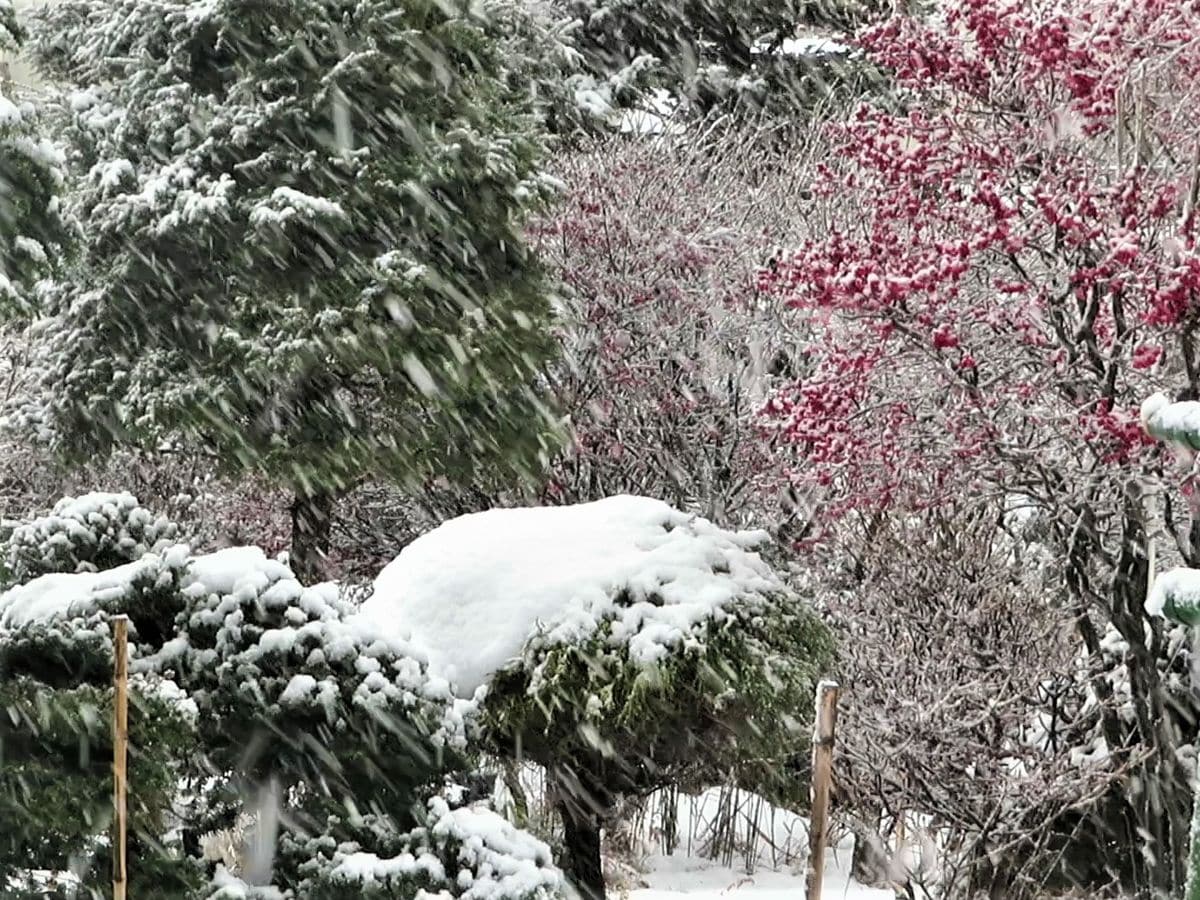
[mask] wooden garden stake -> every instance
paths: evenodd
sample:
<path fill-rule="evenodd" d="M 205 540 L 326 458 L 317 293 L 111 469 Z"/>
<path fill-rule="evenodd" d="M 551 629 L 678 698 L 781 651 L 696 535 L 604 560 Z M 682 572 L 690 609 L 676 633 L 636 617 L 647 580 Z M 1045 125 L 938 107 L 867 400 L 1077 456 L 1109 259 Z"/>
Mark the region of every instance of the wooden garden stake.
<path fill-rule="evenodd" d="M 806 884 L 806 900 L 820 900 L 822 891 L 824 862 L 829 833 L 829 810 L 831 790 L 832 756 L 834 740 L 839 686 L 835 681 L 823 680 L 818 684 L 816 692 L 816 710 L 813 743 L 811 794 L 811 819 L 809 837 L 810 848 Z"/>
<path fill-rule="evenodd" d="M 114 655 L 114 701 L 113 742 L 114 750 L 113 775 L 114 832 L 112 841 L 113 881 L 113 900 L 126 900 L 127 892 L 126 842 L 127 824 L 127 698 L 128 675 L 127 654 L 128 621 L 127 616 L 121 615 L 112 619 Z"/>

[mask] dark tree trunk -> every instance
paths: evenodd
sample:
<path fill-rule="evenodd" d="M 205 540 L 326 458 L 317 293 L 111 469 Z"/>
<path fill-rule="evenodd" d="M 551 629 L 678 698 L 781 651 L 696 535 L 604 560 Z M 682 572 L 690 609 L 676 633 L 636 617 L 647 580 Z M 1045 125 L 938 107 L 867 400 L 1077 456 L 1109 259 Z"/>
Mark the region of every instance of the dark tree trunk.
<path fill-rule="evenodd" d="M 851 825 L 854 836 L 854 844 L 851 859 L 851 875 L 863 885 L 872 886 L 887 882 L 888 862 L 883 839 L 879 833 L 879 816 L 872 813 L 873 822 L 854 820 Z"/>
<path fill-rule="evenodd" d="M 564 828 L 564 847 L 563 870 L 583 900 L 602 900 L 605 896 L 605 885 L 601 859 L 601 827 L 599 815 L 592 811 L 580 809 L 580 804 L 567 800 L 560 799 L 558 805 Z"/>
<path fill-rule="evenodd" d="M 331 529 L 334 495 L 326 492 L 305 493 L 296 492 L 292 506 L 292 537 L 290 563 L 292 569 L 303 584 L 312 584 L 322 581 L 325 576 L 325 561 L 330 547 Z"/>

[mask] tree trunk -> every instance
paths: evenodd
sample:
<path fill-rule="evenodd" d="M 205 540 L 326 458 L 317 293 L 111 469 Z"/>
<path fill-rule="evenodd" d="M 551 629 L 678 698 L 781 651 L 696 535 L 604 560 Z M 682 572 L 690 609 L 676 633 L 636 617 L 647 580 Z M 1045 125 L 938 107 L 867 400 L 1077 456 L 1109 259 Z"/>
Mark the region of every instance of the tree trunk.
<path fill-rule="evenodd" d="M 503 763 L 503 777 L 505 785 L 512 798 L 514 823 L 520 828 L 528 828 L 529 822 L 528 800 L 520 780 L 518 764 L 510 760 Z"/>
<path fill-rule="evenodd" d="M 599 815 L 593 812 L 580 809 L 580 805 L 568 799 L 560 798 L 557 805 L 562 819 L 564 831 L 564 847 L 563 870 L 583 900 L 602 900 L 605 896 L 605 886 L 601 858 L 601 828 Z"/>
<path fill-rule="evenodd" d="M 291 568 L 302 583 L 311 584 L 322 581 L 325 576 L 325 562 L 330 546 L 332 515 L 334 502 L 333 494 L 326 492 L 316 492 L 310 493 L 298 491 L 294 497 L 292 507 L 292 538 L 290 560 Z"/>

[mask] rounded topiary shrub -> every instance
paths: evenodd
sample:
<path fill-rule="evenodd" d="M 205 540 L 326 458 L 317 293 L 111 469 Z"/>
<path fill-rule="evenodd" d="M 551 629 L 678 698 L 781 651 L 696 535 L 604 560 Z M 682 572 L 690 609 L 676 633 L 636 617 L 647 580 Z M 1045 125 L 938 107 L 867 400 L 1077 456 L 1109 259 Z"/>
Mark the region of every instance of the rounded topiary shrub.
<path fill-rule="evenodd" d="M 23 583 L 43 574 L 54 573 L 97 572 L 139 560 L 148 553 L 161 550 L 175 542 L 179 533 L 178 526 L 164 517 L 155 515 L 140 505 L 132 494 L 94 492 L 76 498 L 68 497 L 61 499 L 49 514 L 15 526 L 7 538 L 4 561 L 8 582 Z"/>
<path fill-rule="evenodd" d="M 478 707 L 482 742 L 497 754 L 534 760 L 547 768 L 564 824 L 564 863 L 576 886 L 593 897 L 603 894 L 599 835 L 621 794 L 640 794 L 668 784 L 736 783 L 779 800 L 800 800 L 808 788 L 794 761 L 808 746 L 815 685 L 832 660 L 832 636 L 813 609 L 778 576 L 756 551 L 769 540 L 764 532 L 732 532 L 646 497 L 615 497 L 570 507 L 495 510 L 454 519 L 412 543 L 380 575 L 362 613 L 382 631 L 404 632 L 429 652 L 431 670 L 446 677 Z"/>

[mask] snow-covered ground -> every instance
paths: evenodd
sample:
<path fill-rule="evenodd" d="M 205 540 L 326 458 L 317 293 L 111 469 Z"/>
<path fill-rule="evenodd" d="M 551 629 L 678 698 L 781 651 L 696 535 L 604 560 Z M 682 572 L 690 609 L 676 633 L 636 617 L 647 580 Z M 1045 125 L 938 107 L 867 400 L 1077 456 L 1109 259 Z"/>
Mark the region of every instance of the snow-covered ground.
<path fill-rule="evenodd" d="M 805 875 L 808 853 L 808 818 L 775 806 L 751 792 L 732 789 L 710 788 L 697 795 L 677 794 L 674 814 L 679 846 L 673 854 L 667 856 L 661 847 L 663 794 L 652 795 L 646 802 L 646 814 L 631 824 L 636 842 L 647 852 L 637 861 L 633 887 L 609 888 L 610 897 L 630 900 L 803 900 L 806 890 Z M 863 886 L 849 876 L 854 838 L 848 835 L 826 853 L 822 900 L 894 900 L 894 891 Z M 713 853 L 714 841 L 724 846 L 726 852 Z M 535 794 L 539 787 L 532 780 L 526 786 Z"/>
<path fill-rule="evenodd" d="M 628 893 L 629 900 L 728 900 L 735 897 L 744 900 L 800 900 L 805 897 L 805 878 L 802 866 L 774 870 L 760 866 L 753 875 L 746 875 L 744 869 L 726 867 L 714 861 L 677 854 L 672 856 L 655 855 L 647 860 L 647 871 L 642 879 L 650 886 L 633 890 Z M 849 877 L 851 844 L 847 841 L 827 854 L 822 900 L 895 900 L 893 891 L 864 887 Z"/>

